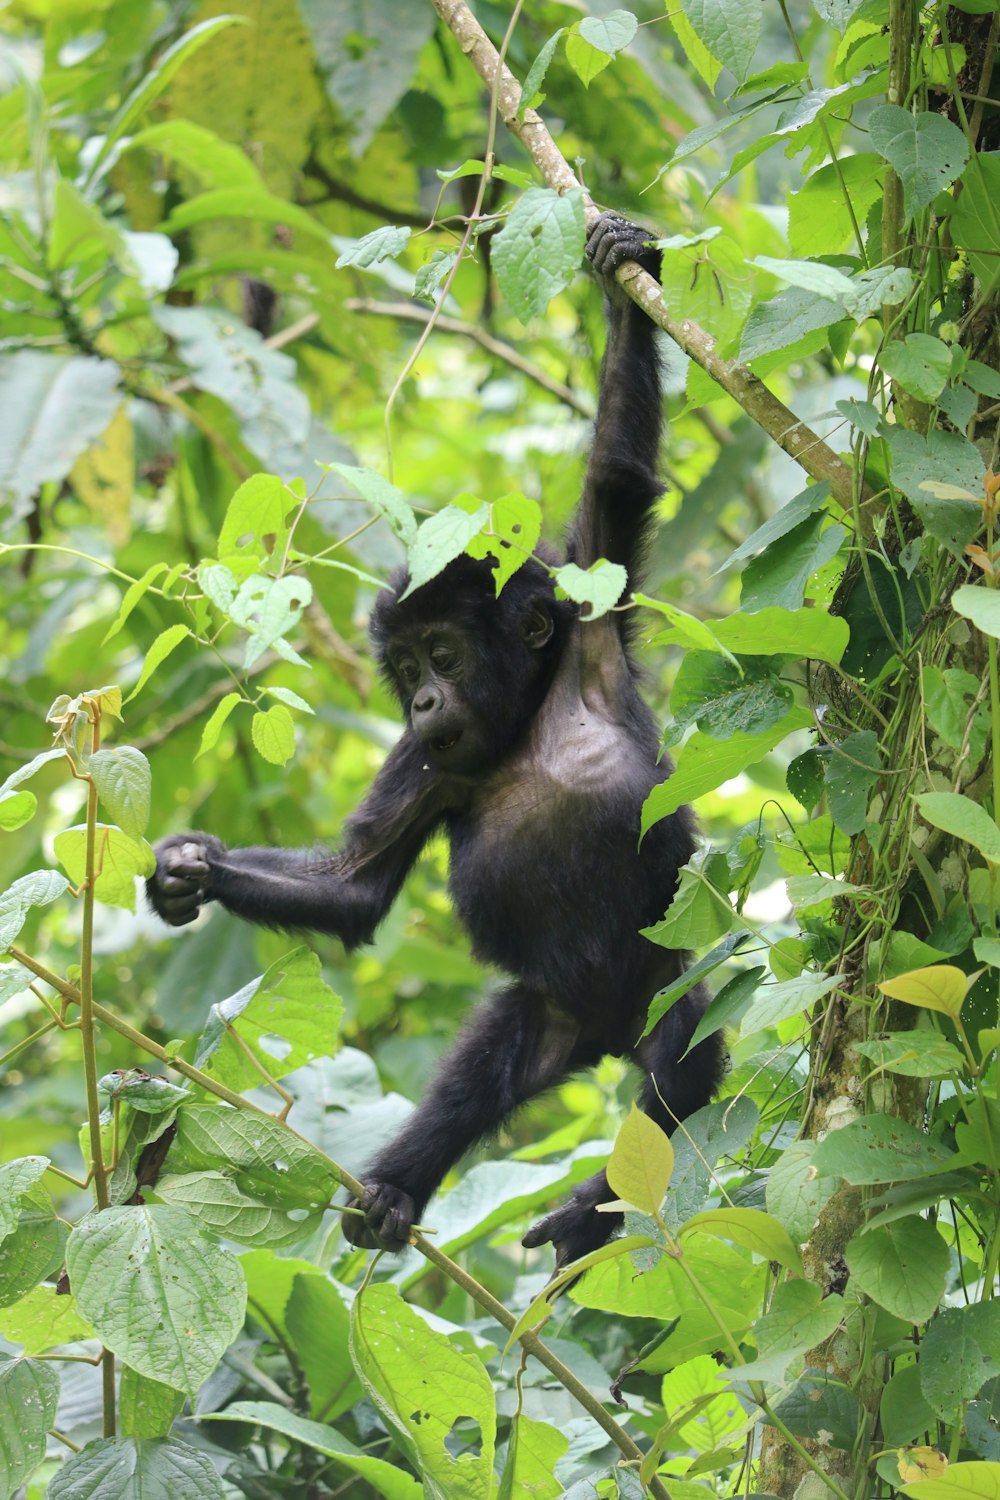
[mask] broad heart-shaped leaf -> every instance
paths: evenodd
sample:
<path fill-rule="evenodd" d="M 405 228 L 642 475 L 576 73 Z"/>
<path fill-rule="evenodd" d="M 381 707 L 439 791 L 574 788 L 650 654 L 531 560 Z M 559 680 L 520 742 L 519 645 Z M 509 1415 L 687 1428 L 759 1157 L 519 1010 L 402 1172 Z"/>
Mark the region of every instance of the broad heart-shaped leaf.
<path fill-rule="evenodd" d="M 869 120 L 871 140 L 876 149 L 892 166 L 903 184 L 905 217 L 908 221 L 916 212 L 929 205 L 938 194 L 959 176 L 968 159 L 969 151 L 965 136 L 959 128 L 941 115 L 926 111 L 915 114 L 895 104 L 884 104 L 873 110 Z"/>
<path fill-rule="evenodd" d="M 1000 1374 L 1000 1302 L 991 1301 L 946 1309 L 934 1318 L 925 1333 L 921 1349 L 920 1369 L 922 1393 L 942 1418 L 951 1421 L 963 1401 L 974 1398 L 987 1380 Z"/>
<path fill-rule="evenodd" d="M 497 1493 L 497 1500 L 519 1500 L 528 1496 L 556 1495 L 563 1487 L 554 1477 L 554 1467 L 565 1453 L 569 1444 L 569 1438 L 549 1423 L 532 1419 L 520 1413 L 513 1420 L 503 1471 Z"/>
<path fill-rule="evenodd" d="M 964 1461 L 949 1465 L 943 1474 L 937 1477 L 923 1479 L 902 1485 L 900 1492 L 914 1500 L 1000 1500 L 1000 1463 L 985 1461 Z"/>
<path fill-rule="evenodd" d="M 394 1463 L 365 1453 L 333 1427 L 301 1416 L 276 1403 L 261 1401 L 241 1401 L 229 1404 L 223 1411 L 200 1414 L 214 1421 L 234 1421 L 253 1424 L 286 1437 L 294 1444 L 307 1446 L 330 1457 L 336 1466 L 367 1481 L 376 1493 L 388 1500 L 421 1500 L 424 1492 L 419 1482 Z"/>
<path fill-rule="evenodd" d="M 312 586 L 307 579 L 292 575 L 275 578 L 256 572 L 243 582 L 229 609 L 230 618 L 249 632 L 244 659 L 244 668 L 248 670 L 270 647 L 278 647 L 279 641 L 297 625 L 305 608 L 311 603 L 313 595 Z"/>
<path fill-rule="evenodd" d="M 97 824 L 98 874 L 94 889 L 98 899 L 106 904 L 135 912 L 136 906 L 135 877 L 148 877 L 155 871 L 155 857 L 151 846 L 143 839 L 130 837 L 119 828 L 104 824 Z M 56 835 L 53 847 L 58 858 L 74 884 L 80 886 L 86 877 L 86 827 L 78 825 Z"/>
<path fill-rule="evenodd" d="M 277 475 L 261 473 L 250 476 L 237 490 L 229 503 L 219 538 L 217 555 L 222 561 L 234 554 L 248 554 L 262 557 L 268 554 L 268 542 L 273 536 L 283 547 L 285 535 L 284 520 L 290 509 L 302 502 Z"/>
<path fill-rule="evenodd" d="M 746 78 L 760 35 L 762 8 L 753 0 L 682 0 L 682 9 L 701 42 L 705 45 L 711 54 L 732 71 L 741 82 Z"/>
<path fill-rule="evenodd" d="M 320 465 L 329 472 L 335 472 L 364 497 L 377 513 L 384 518 L 392 530 L 407 547 L 411 546 L 417 535 L 417 522 L 413 510 L 400 489 L 374 470 L 335 462 Z"/>
<path fill-rule="evenodd" d="M 484 503 L 471 512 L 457 505 L 450 505 L 435 513 L 421 524 L 414 540 L 408 549 L 409 584 L 401 597 L 405 599 L 418 588 L 435 577 L 452 561 L 462 553 L 489 519 L 489 507 Z"/>
<path fill-rule="evenodd" d="M 49 1164 L 49 1158 L 42 1156 L 32 1156 L 17 1159 L 0 1166 L 0 1244 L 16 1228 L 20 1214 L 21 1200 L 42 1176 Z"/>
<path fill-rule="evenodd" d="M 246 1301 L 245 1280 L 238 1259 L 211 1239 L 186 1212 L 167 1205 L 114 1207 L 92 1215 L 71 1232 L 67 1246 L 67 1268 L 78 1304 L 104 1344 L 140 1373 L 185 1392 L 192 1398 L 242 1328 Z"/>
<path fill-rule="evenodd" d="M 50 1483 L 47 1493 L 48 1500 L 227 1500 L 229 1492 L 208 1455 L 177 1439 L 139 1439 L 124 1437 L 91 1441 L 78 1453 L 72 1454 Z"/>
<path fill-rule="evenodd" d="M 143 1439 L 167 1437 L 184 1404 L 184 1394 L 170 1386 L 141 1375 L 130 1366 L 122 1365 L 119 1392 L 118 1432 L 121 1437 Z"/>
<path fill-rule="evenodd" d="M 434 1500 L 489 1500 L 493 1493 L 493 1462 L 496 1428 L 496 1413 L 492 1382 L 478 1359 L 465 1354 L 444 1335 L 432 1330 L 422 1317 L 402 1300 L 395 1286 L 378 1282 L 357 1295 L 352 1309 L 351 1356 L 371 1401 L 421 1473 L 426 1495 Z M 478 1450 L 453 1457 L 445 1443 L 454 1425 L 460 1419 L 470 1419 L 479 1426 Z"/>
<path fill-rule="evenodd" d="M 362 269 L 368 269 L 378 265 L 384 261 L 397 259 L 409 242 L 411 231 L 410 227 L 385 225 L 367 233 L 340 254 L 336 262 L 337 269 L 352 265 Z"/>
<path fill-rule="evenodd" d="M 69 883 L 60 872 L 53 870 L 40 870 L 21 877 L 0 895 L 0 951 L 5 951 L 17 936 L 31 907 L 47 904 L 66 891 Z"/>
<path fill-rule="evenodd" d="M 5 355 L 0 380 L 0 502 L 13 508 L 7 519 L 15 521 L 27 513 L 32 497 L 44 482 L 64 479 L 78 457 L 106 430 L 120 404 L 119 367 L 110 361 L 80 355 L 69 357 L 34 349 L 24 349 Z"/>
<path fill-rule="evenodd" d="M 340 1183 L 327 1159 L 286 1125 L 268 1115 L 212 1105 L 190 1104 L 181 1109 L 176 1122 L 177 1132 L 168 1157 L 169 1171 L 178 1174 L 221 1172 L 232 1179 L 244 1195 L 285 1212 L 305 1209 L 309 1214 L 328 1205 Z"/>
<path fill-rule="evenodd" d="M 941 340 L 930 335 L 921 333 L 912 333 L 904 339 L 887 344 L 879 356 L 881 367 L 905 390 L 920 400 L 929 403 L 935 402 L 943 390 L 951 370 L 952 353 L 950 347 Z"/>
<path fill-rule="evenodd" d="M 819 1178 L 812 1170 L 812 1142 L 798 1142 L 786 1148 L 772 1167 L 766 1186 L 766 1203 L 768 1210 L 786 1227 L 796 1244 L 807 1240 L 823 1206 L 837 1189 L 835 1178 Z"/>
<path fill-rule="evenodd" d="M 562 195 L 550 189 L 530 188 L 518 200 L 501 231 L 491 238 L 492 260 L 502 292 L 523 322 L 543 313 L 554 296 L 570 283 L 580 266 L 583 256 L 585 229 L 582 192 L 576 188 Z"/>
<path fill-rule="evenodd" d="M 586 570 L 571 562 L 555 569 L 554 580 L 558 588 L 575 603 L 587 607 L 582 619 L 593 620 L 606 613 L 618 603 L 627 585 L 628 576 L 624 566 L 601 559 Z"/>
<path fill-rule="evenodd" d="M 148 825 L 151 785 L 151 772 L 146 756 L 130 745 L 99 750 L 87 760 L 86 770 L 96 785 L 99 797 L 110 816 L 130 838 L 140 839 Z"/>
<path fill-rule="evenodd" d="M 735 915 L 728 899 L 728 865 L 723 854 L 699 851 L 681 871 L 678 889 L 663 919 L 649 928 L 641 929 L 642 935 L 662 947 L 681 949 L 698 948 L 723 936 L 730 928 Z"/>
<path fill-rule="evenodd" d="M 629 44 L 637 34 L 638 24 L 636 17 L 627 10 L 617 9 L 600 16 L 587 16 L 579 22 L 579 34 L 592 46 L 612 56 Z"/>
<path fill-rule="evenodd" d="M 812 1149 L 812 1162 L 819 1175 L 839 1177 L 855 1186 L 879 1183 L 906 1181 L 937 1173 L 957 1159 L 955 1155 L 907 1122 L 882 1114 L 876 1114 L 852 1122 L 830 1133 Z"/>
<path fill-rule="evenodd" d="M 187 1211 L 200 1223 L 218 1235 L 249 1247 L 271 1248 L 289 1245 L 303 1239 L 320 1224 L 323 1209 L 308 1210 L 299 1206 L 288 1209 L 264 1202 L 241 1188 L 232 1177 L 220 1171 L 205 1171 L 180 1175 L 166 1174 L 157 1179 L 156 1195 L 166 1202 Z"/>
<path fill-rule="evenodd" d="M 45 1457 L 47 1434 L 54 1423 L 60 1388 L 59 1376 L 53 1365 L 28 1359 L 14 1359 L 0 1364 L 0 1496 L 7 1500 L 17 1492 Z"/>
<path fill-rule="evenodd" d="M 21 1194 L 18 1220 L 13 1232 L 6 1235 L 0 1253 L 0 1308 L 18 1302 L 45 1278 L 53 1275 L 61 1265 L 68 1231 L 65 1221 L 56 1217 L 54 1206 L 43 1186 L 37 1182 Z"/>
<path fill-rule="evenodd" d="M 651 1215 L 658 1213 L 669 1184 L 673 1168 L 673 1150 L 666 1134 L 652 1119 L 633 1104 L 620 1129 L 607 1168 L 608 1182 L 614 1194 L 632 1207 Z"/>
<path fill-rule="evenodd" d="M 541 532 L 541 511 L 537 502 L 515 491 L 489 503 L 489 528 L 471 539 L 466 549 L 470 556 L 480 558 L 492 556 L 498 561 L 493 577 L 498 597 L 504 585 L 522 565 L 534 550 Z M 482 503 L 469 495 L 470 509 Z"/>
<path fill-rule="evenodd" d="M 954 1019 L 959 1014 L 968 989 L 968 976 L 954 965 L 941 964 L 928 966 L 903 973 L 879 984 L 880 991 L 890 998 L 899 1000 L 913 1006 L 940 1012 Z"/>
<path fill-rule="evenodd" d="M 288 709 L 283 704 L 277 704 L 266 710 L 255 712 L 251 721 L 251 737 L 255 748 L 264 760 L 274 765 L 283 766 L 293 757 L 295 748 L 295 737 L 294 722 Z"/>
<path fill-rule="evenodd" d="M 322 979 L 319 958 L 307 947 L 299 947 L 282 956 L 260 977 L 223 1002 L 212 1006 L 196 1052 L 196 1064 L 239 1093 L 260 1081 L 261 1075 L 240 1045 L 228 1033 L 231 1026 L 271 1077 L 281 1077 L 320 1056 L 332 1056 L 336 1049 L 343 1004 Z"/>
<path fill-rule="evenodd" d="M 909 1216 L 854 1235 L 845 1252 L 854 1285 L 892 1314 L 915 1324 L 923 1322 L 932 1316 L 944 1292 L 949 1262 L 948 1248 L 934 1226 L 919 1216 Z"/>
<path fill-rule="evenodd" d="M 1000 639 L 1000 597 L 995 590 L 988 589 L 975 585 L 966 584 L 959 587 L 952 596 L 951 603 L 956 612 L 968 619 L 983 633 Z"/>
<path fill-rule="evenodd" d="M 725 741 L 718 741 L 698 731 L 691 735 L 680 752 L 674 772 L 667 780 L 654 788 L 645 802 L 642 813 L 642 833 L 689 801 L 717 787 L 761 759 L 793 730 L 810 726 L 811 718 L 806 710 L 795 706 L 785 718 L 766 732 L 754 735 L 738 733 Z"/>
<path fill-rule="evenodd" d="M 956 793 L 925 793 L 914 798 L 922 817 L 930 823 L 974 846 L 990 864 L 1000 864 L 1000 829 L 983 807 L 966 796 Z"/>
<path fill-rule="evenodd" d="M 4 1308 L 2 1318 L 4 1336 L 11 1344 L 23 1346 L 23 1353 L 27 1355 L 44 1354 L 56 1346 L 94 1337 L 93 1328 L 79 1315 L 73 1295 L 59 1295 L 54 1284 L 44 1283 L 35 1286 L 16 1302 Z"/>
<path fill-rule="evenodd" d="M 680 1230 L 683 1237 L 695 1233 L 708 1233 L 741 1245 L 770 1260 L 776 1261 L 797 1275 L 802 1275 L 802 1264 L 800 1252 L 781 1223 L 768 1213 L 755 1209 L 727 1207 L 707 1210 L 686 1221 Z"/>

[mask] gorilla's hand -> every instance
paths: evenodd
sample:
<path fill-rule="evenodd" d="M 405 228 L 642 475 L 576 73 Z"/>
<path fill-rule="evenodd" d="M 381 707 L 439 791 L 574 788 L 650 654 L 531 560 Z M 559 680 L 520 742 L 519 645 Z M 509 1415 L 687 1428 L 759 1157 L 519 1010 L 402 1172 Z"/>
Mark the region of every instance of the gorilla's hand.
<path fill-rule="evenodd" d="M 186 833 L 168 836 L 155 846 L 157 870 L 146 882 L 147 898 L 154 911 L 170 925 L 181 926 L 194 921 L 203 903 L 212 899 L 211 878 L 211 862 L 220 858 L 226 853 L 226 845 L 211 835 L 200 833 Z"/>
<path fill-rule="evenodd" d="M 533 1226 L 523 1237 L 521 1245 L 532 1250 L 550 1242 L 556 1250 L 556 1271 L 603 1245 L 620 1227 L 623 1221 L 622 1213 L 598 1213 L 591 1198 L 573 1195 L 567 1203 L 552 1212 Z M 602 1196 L 602 1202 L 609 1195 L 605 1192 Z"/>
<path fill-rule="evenodd" d="M 589 229 L 586 244 L 586 253 L 598 273 L 605 279 L 609 295 L 616 291 L 613 280 L 616 270 L 627 261 L 634 261 L 659 280 L 661 272 L 661 251 L 650 248 L 648 242 L 657 238 L 656 232 L 644 228 L 614 213 L 604 213 Z"/>
<path fill-rule="evenodd" d="M 362 1199 L 351 1199 L 350 1208 L 360 1208 L 364 1213 L 364 1219 L 355 1214 L 343 1214 L 342 1225 L 345 1237 L 350 1243 L 360 1248 L 377 1249 L 397 1253 L 405 1249 L 409 1242 L 412 1225 L 417 1217 L 415 1202 L 409 1195 L 387 1183 L 376 1181 L 366 1183 Z"/>

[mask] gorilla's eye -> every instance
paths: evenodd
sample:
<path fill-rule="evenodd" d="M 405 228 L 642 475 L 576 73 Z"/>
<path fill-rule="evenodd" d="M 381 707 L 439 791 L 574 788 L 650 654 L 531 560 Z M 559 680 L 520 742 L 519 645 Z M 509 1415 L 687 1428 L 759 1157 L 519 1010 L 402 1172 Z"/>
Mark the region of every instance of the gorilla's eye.
<path fill-rule="evenodd" d="M 419 665 L 414 657 L 406 657 L 398 660 L 396 664 L 396 671 L 403 684 L 408 687 L 414 686 L 419 679 Z"/>
<path fill-rule="evenodd" d="M 449 670 L 457 665 L 457 656 L 454 650 L 444 645 L 436 645 L 431 652 L 431 660 L 434 666 L 443 671 Z"/>

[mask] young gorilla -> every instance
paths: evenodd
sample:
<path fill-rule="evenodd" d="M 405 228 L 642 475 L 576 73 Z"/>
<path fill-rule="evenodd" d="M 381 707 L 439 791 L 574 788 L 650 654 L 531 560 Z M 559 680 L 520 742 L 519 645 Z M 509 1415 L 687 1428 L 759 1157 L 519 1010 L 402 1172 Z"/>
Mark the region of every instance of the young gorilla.
<path fill-rule="evenodd" d="M 428 838 L 443 826 L 451 842 L 450 891 L 478 958 L 507 970 L 515 981 L 474 1013 L 416 1111 L 364 1174 L 363 1217 L 344 1216 L 343 1231 L 357 1245 L 399 1251 L 445 1173 L 477 1140 L 494 1132 L 521 1103 L 608 1054 L 630 1057 L 644 1073 L 641 1107 L 666 1130 L 711 1098 L 722 1068 L 720 1037 L 706 1039 L 680 1064 L 707 997 L 694 988 L 640 1041 L 649 1000 L 679 972 L 679 956 L 651 944 L 637 930 L 661 918 L 695 844 L 687 809 L 657 824 L 639 845 L 640 811 L 649 791 L 668 776 L 652 715 L 637 691 L 627 614 L 609 614 L 589 624 L 555 594 L 547 569 L 529 560 L 496 598 L 491 564 L 463 556 L 404 601 L 404 573 L 377 600 L 371 629 L 376 655 L 408 718 L 407 727 L 344 832 L 342 851 L 330 856 L 271 848 L 229 849 L 211 834 L 179 834 L 161 841 L 148 895 L 156 911 L 174 926 L 190 922 L 209 899 L 254 922 L 333 933 L 351 948 L 370 939 Z M 660 255 L 646 248 L 647 232 L 614 215 L 604 215 L 591 231 L 586 251 L 604 280 L 608 331 L 594 441 L 581 502 L 569 538 L 568 557 L 585 569 L 601 557 L 624 565 L 635 589 L 645 533 L 659 489 L 656 472 L 662 404 L 653 324 L 612 279 L 620 264 L 633 259 L 658 276 Z M 602 1170 L 525 1235 L 526 1247 L 553 1242 L 561 1265 L 602 1244 L 622 1219 L 594 1207 L 612 1197 Z"/>

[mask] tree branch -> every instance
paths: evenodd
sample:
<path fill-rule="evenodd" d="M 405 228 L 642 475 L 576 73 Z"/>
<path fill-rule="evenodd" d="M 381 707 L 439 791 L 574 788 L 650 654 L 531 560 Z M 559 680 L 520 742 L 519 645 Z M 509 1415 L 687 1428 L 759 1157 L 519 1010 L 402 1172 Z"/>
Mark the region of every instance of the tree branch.
<path fill-rule="evenodd" d="M 616 278 L 631 298 L 764 429 L 767 434 L 813 478 L 828 481 L 835 501 L 845 509 L 852 507 L 852 468 L 784 405 L 745 364 L 735 359 L 723 359 L 716 353 L 714 339 L 689 318 L 678 323 L 666 310 L 660 284 L 631 261 L 620 268 Z M 549 186 L 562 193 L 581 186 L 537 112 L 529 108 L 518 118 L 522 88 L 508 68 L 500 63 L 497 51 L 464 0 L 433 0 L 434 6 L 485 83 L 492 88 L 499 72 L 498 107 L 507 127 L 524 146 Z M 592 223 L 600 213 L 584 190 L 584 206 L 588 223 Z"/>
<path fill-rule="evenodd" d="M 540 367 L 520 354 L 513 346 L 495 337 L 480 325 L 442 315 L 433 320 L 436 330 L 466 337 L 490 354 L 514 368 L 588 420 L 594 417 L 593 403 L 570 387 L 550 376 Z M 392 318 L 426 325 L 432 319 L 432 313 L 409 303 L 391 303 L 365 298 L 348 298 L 344 305 L 348 311 Z"/>

